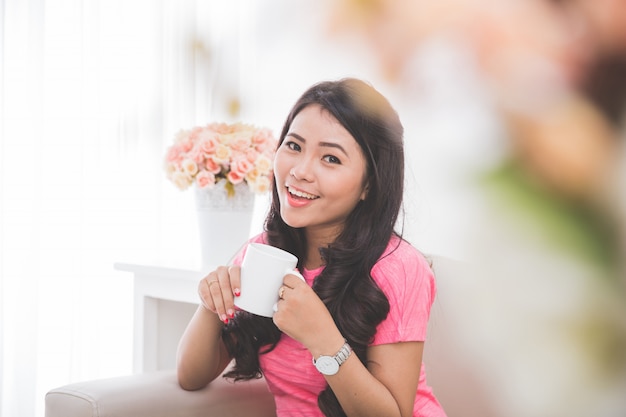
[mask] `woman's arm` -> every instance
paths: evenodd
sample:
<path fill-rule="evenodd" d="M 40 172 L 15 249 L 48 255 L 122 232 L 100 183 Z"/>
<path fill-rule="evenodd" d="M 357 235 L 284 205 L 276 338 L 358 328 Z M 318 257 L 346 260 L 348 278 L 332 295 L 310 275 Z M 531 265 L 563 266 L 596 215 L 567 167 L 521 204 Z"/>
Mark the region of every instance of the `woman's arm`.
<path fill-rule="evenodd" d="M 399 343 L 380 345 L 368 348 L 368 359 L 367 368 L 361 364 L 354 354 L 341 366 L 339 371 L 336 375 L 326 377 L 327 381 L 338 399 L 342 407 L 348 416 L 412 416 L 416 392 L 420 373 L 424 342 L 404 342 Z"/>
<path fill-rule="evenodd" d="M 195 390 L 203 388 L 222 373 L 231 360 L 221 338 L 221 331 L 223 324 L 215 313 L 208 310 L 201 304 L 196 311 L 185 331 L 179 343 L 177 355 L 177 370 L 178 382 L 184 390 Z"/>
<path fill-rule="evenodd" d="M 347 416 L 370 416 L 405 417 L 412 416 L 421 367 L 424 342 L 403 342 L 375 346 L 368 348 L 368 360 L 367 367 L 360 362 L 354 353 L 343 363 L 335 375 L 325 377 Z M 340 337 L 332 344 L 326 344 L 327 347 L 312 347 L 311 350 L 314 358 L 324 355 L 334 356 L 344 342 Z"/>
<path fill-rule="evenodd" d="M 343 363 L 336 374 L 325 378 L 348 416 L 365 416 L 407 417 L 412 415 L 420 372 L 424 342 L 403 342 L 373 346 L 368 348 L 368 362 L 366 366 L 361 363 L 354 353 Z M 344 343 L 344 339 L 324 304 L 308 285 L 295 277 L 288 275 L 284 281 L 286 289 L 278 305 L 278 310 L 274 316 L 274 322 L 284 332 L 305 345 L 315 359 L 322 355 L 334 356 Z"/>
<path fill-rule="evenodd" d="M 219 267 L 199 282 L 198 291 L 201 303 L 187 327 L 179 343 L 177 355 L 177 372 L 179 384 L 186 390 L 192 390 L 201 389 L 221 374 L 232 359 L 229 355 L 221 337 L 223 325 L 234 310 L 233 296 L 240 286 L 239 266 L 230 267 Z"/>

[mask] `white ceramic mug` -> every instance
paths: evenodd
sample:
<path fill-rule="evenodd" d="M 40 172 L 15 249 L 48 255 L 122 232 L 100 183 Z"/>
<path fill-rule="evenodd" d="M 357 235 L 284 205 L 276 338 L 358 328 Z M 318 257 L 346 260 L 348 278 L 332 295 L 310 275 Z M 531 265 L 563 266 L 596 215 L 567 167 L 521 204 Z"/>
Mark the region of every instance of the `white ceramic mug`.
<path fill-rule="evenodd" d="M 274 313 L 274 306 L 279 300 L 279 290 L 283 283 L 284 275 L 293 274 L 304 280 L 302 276 L 295 268 L 298 261 L 297 257 L 286 251 L 272 246 L 259 243 L 250 243 L 247 248 L 241 267 L 241 296 L 235 297 L 234 304 L 240 309 L 261 316 L 272 317 Z"/>

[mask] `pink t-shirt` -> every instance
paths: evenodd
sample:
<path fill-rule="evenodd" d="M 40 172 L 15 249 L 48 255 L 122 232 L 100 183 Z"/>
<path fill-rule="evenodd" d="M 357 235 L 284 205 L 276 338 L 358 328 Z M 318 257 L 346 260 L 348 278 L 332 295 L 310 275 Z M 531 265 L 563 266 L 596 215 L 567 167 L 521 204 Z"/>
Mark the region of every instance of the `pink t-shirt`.
<path fill-rule="evenodd" d="M 372 346 L 399 342 L 418 341 L 425 341 L 430 309 L 435 297 L 436 289 L 433 273 L 426 259 L 413 247 L 405 241 L 400 241 L 400 245 L 395 249 L 400 239 L 393 237 L 385 253 L 372 269 L 371 273 L 374 280 L 388 298 L 390 306 L 388 317 L 378 325 Z M 278 416 L 323 417 L 323 413 L 319 409 L 317 403 L 318 394 L 326 387 L 326 381 L 312 363 L 312 356 L 304 346 L 287 335 L 283 334 L 275 349 L 268 353 L 260 355 L 260 366 L 270 390 L 274 396 Z M 413 417 L 445 417 L 445 413 L 426 382 L 426 376 L 422 363 L 414 407 Z M 302 274 L 308 284 L 312 286 L 314 278 L 322 272 L 323 267 L 313 270 L 303 270 Z M 251 242 L 267 243 L 264 235 L 257 235 Z M 240 265 L 246 248 L 233 261 Z"/>

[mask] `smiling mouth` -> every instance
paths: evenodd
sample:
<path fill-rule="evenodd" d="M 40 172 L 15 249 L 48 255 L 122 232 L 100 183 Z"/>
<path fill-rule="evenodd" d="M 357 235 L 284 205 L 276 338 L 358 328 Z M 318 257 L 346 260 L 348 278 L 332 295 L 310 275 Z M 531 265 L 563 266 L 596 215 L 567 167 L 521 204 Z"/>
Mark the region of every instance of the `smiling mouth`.
<path fill-rule="evenodd" d="M 295 189 L 289 186 L 286 186 L 288 191 L 292 196 L 309 200 L 314 200 L 319 198 L 319 196 L 318 196 L 301 191 Z"/>

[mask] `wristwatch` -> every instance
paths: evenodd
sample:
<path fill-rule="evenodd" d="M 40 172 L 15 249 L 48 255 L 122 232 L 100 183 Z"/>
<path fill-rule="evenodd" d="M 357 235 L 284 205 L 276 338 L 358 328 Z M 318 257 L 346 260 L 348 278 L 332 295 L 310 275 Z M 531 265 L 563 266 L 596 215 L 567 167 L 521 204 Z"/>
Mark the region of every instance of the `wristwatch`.
<path fill-rule="evenodd" d="M 329 356 L 323 355 L 317 358 L 317 360 L 313 357 L 313 363 L 317 370 L 322 374 L 330 376 L 334 375 L 338 372 L 339 368 L 347 359 L 351 353 L 352 349 L 350 345 L 346 341 L 337 353 L 333 356 Z"/>

